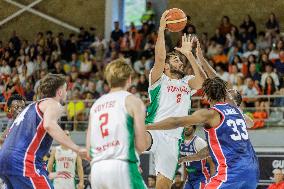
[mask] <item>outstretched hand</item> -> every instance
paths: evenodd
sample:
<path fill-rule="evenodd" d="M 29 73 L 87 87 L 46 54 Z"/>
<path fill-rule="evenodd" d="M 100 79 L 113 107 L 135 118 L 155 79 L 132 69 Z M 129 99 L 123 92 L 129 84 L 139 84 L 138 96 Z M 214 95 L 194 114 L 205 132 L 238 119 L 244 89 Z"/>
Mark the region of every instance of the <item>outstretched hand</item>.
<path fill-rule="evenodd" d="M 193 42 L 197 41 L 196 40 L 196 37 L 191 37 L 190 33 L 187 37 L 185 33 L 182 37 L 182 46 L 180 48 L 176 47 L 175 46 L 175 50 L 179 51 L 180 52 L 184 55 L 187 56 L 192 54 L 192 50 Z"/>
<path fill-rule="evenodd" d="M 204 59 L 203 54 L 199 40 L 196 38 L 197 45 L 196 50 L 196 55 L 199 60 L 201 60 L 203 57 Z"/>

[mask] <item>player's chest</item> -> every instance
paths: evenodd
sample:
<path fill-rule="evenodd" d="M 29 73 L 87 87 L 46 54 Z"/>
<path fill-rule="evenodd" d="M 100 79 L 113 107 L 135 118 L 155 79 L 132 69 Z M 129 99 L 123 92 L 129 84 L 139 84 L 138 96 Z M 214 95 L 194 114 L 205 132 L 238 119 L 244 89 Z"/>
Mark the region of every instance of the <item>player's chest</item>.
<path fill-rule="evenodd" d="M 169 102 L 167 103 L 173 102 L 171 103 L 189 102 L 190 100 L 191 91 L 189 87 L 187 85 L 180 83 L 177 84 L 173 83 L 165 83 L 165 84 L 161 86 L 160 100 L 163 100 Z"/>
<path fill-rule="evenodd" d="M 181 143 L 180 148 L 180 154 L 181 156 L 185 156 L 192 155 L 196 153 L 196 151 L 193 144 L 189 144 Z"/>

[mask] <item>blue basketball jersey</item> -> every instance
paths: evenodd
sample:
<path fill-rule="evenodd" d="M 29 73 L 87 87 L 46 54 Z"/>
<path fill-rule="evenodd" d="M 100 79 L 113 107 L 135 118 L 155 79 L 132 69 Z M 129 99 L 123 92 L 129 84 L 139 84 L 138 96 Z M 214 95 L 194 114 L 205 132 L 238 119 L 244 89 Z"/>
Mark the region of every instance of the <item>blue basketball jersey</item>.
<path fill-rule="evenodd" d="M 42 161 L 45 154 L 48 153 L 52 143 L 52 138 L 46 131 L 43 126 L 43 116 L 39 108 L 39 102 L 35 102 L 26 107 L 17 117 L 13 123 L 11 127 L 10 131 L 0 151 L 0 174 L 7 175 L 20 175 L 28 177 L 32 177 L 38 175 L 44 170 Z"/>
<path fill-rule="evenodd" d="M 186 169 L 188 174 L 187 181 L 201 181 L 205 182 L 210 178 L 209 169 L 210 171 L 208 163 L 206 163 L 206 159 L 204 159 L 200 161 L 185 162 Z M 185 156 L 196 154 L 198 152 L 197 148 L 196 143 L 198 140 L 204 140 L 199 137 L 195 135 L 192 139 L 191 141 L 185 141 L 185 142 L 180 144 L 180 153 L 182 157 Z"/>
<path fill-rule="evenodd" d="M 226 104 L 216 104 L 211 108 L 219 113 L 222 118 L 220 124 L 216 128 L 204 129 L 209 147 L 210 154 L 217 168 L 216 173 L 210 180 L 211 182 L 212 178 L 216 184 L 217 183 L 223 186 L 222 183 L 230 182 L 230 183 L 242 181 L 250 183 L 257 183 L 258 177 L 258 163 L 256 155 L 251 143 L 249 137 L 247 130 L 245 121 L 243 115 L 240 110 L 236 107 L 225 103 Z M 254 186 L 250 187 L 247 187 L 247 189 L 255 187 Z"/>

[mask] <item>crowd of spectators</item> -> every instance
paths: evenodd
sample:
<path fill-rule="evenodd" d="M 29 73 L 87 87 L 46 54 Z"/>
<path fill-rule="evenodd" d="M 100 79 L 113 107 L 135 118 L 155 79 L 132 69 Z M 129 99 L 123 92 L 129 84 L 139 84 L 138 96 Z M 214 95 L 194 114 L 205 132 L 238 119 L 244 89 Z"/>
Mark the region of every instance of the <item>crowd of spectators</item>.
<path fill-rule="evenodd" d="M 98 98 L 102 95 L 108 93 L 110 89 L 103 76 L 104 67 L 111 61 L 122 56 L 133 66 L 136 73 L 133 79 L 133 85 L 129 88 L 130 92 L 142 98 L 146 104 L 150 102 L 147 93 L 149 72 L 154 63 L 154 49 L 157 36 L 157 26 L 153 21 L 154 14 L 149 6 L 148 16 L 144 14 L 142 27 L 137 27 L 132 23 L 125 31 L 121 28 L 119 22 L 114 22 L 114 29 L 110 35 L 110 40 L 106 41 L 102 35 L 96 33 L 96 28 L 80 28 L 80 33 L 67 36 L 63 33 L 55 34 L 51 31 L 38 32 L 33 41 L 26 40 L 17 35 L 15 30 L 7 42 L 0 41 L 0 102 L 5 102 L 11 95 L 16 93 L 25 97 L 27 101 L 32 101 L 37 99 L 39 80 L 49 73 L 58 73 L 66 75 L 66 80 L 68 84 L 68 94 L 67 115 L 64 121 L 77 121 L 79 126 L 81 121 L 85 121 L 87 116 L 86 112 L 91 105 L 91 100 Z M 220 77 L 229 82 L 244 95 L 252 98 L 245 98 L 242 106 L 256 108 L 257 112 L 262 112 L 261 119 L 269 116 L 269 107 L 272 105 L 280 107 L 284 104 L 283 98 L 272 100 L 253 98 L 258 95 L 268 95 L 279 94 L 284 95 L 284 50 L 283 37 L 280 32 L 279 24 L 275 15 L 271 13 L 265 24 L 265 31 L 258 31 L 251 15 L 246 15 L 239 27 L 230 21 L 229 16 L 223 16 L 220 24 L 212 36 L 207 33 L 202 33 L 198 36 L 207 59 L 216 70 Z M 197 34 L 197 29 L 189 21 L 182 33 Z M 175 46 L 167 30 L 165 37 L 167 50 L 172 50 Z"/>

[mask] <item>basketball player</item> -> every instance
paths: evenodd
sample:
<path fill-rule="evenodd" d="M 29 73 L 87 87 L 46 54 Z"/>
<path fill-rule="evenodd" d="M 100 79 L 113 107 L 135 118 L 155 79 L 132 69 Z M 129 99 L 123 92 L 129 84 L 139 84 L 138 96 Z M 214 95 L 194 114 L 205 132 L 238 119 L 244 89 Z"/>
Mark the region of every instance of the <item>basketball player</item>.
<path fill-rule="evenodd" d="M 84 175 L 82 163 L 82 159 L 73 151 L 64 146 L 60 145 L 53 150 L 52 149 L 51 155 L 48 162 L 48 166 L 49 178 L 54 180 L 53 181 L 54 189 L 83 189 L 84 187 Z M 75 175 L 76 169 L 79 177 L 79 183 L 77 188 L 76 186 L 75 179 Z M 65 130 L 65 134 L 70 137 L 70 132 L 67 130 Z"/>
<path fill-rule="evenodd" d="M 204 128 L 209 146 L 210 155 L 217 167 L 216 173 L 205 186 L 205 189 L 229 189 L 233 188 L 242 189 L 255 189 L 257 186 L 259 174 L 257 157 L 251 144 L 249 138 L 246 128 L 246 124 L 242 114 L 239 109 L 225 102 L 227 94 L 227 83 L 221 79 L 217 77 L 212 79 L 210 78 L 205 80 L 203 84 L 203 90 L 206 98 L 209 102 L 211 107 L 210 109 L 202 109 L 195 112 L 190 116 L 169 118 L 165 120 L 148 127 L 150 129 L 169 129 L 191 125 L 205 124 L 205 128 Z"/>
<path fill-rule="evenodd" d="M 146 137 L 146 128 L 144 123 L 145 117 L 145 108 L 143 102 L 137 97 L 126 91 L 131 86 L 131 80 L 132 68 L 128 65 L 124 59 L 117 59 L 108 64 L 105 70 L 105 77 L 111 88 L 110 93 L 107 94 L 99 98 L 93 105 L 90 111 L 89 123 L 86 142 L 88 151 L 90 152 L 91 162 L 91 184 L 93 189 L 99 189 L 103 188 L 112 189 L 145 189 L 147 188 L 143 181 L 142 177 L 139 172 L 137 163 L 138 159 L 136 151 L 140 154 L 147 149 Z"/>
<path fill-rule="evenodd" d="M 166 17 L 168 10 L 161 17 L 157 40 L 155 48 L 155 63 L 153 68 L 150 73 L 149 80 L 149 90 L 150 104 L 147 109 L 146 124 L 150 124 L 164 119 L 168 117 L 179 116 L 186 116 L 190 112 L 192 89 L 197 89 L 201 88 L 203 80 L 199 67 L 192 52 L 191 52 L 194 39 L 186 36 L 182 37 L 182 48 L 176 48 L 176 52 L 173 52 L 166 54 L 164 34 L 168 17 Z M 175 176 L 175 173 L 178 165 L 179 147 L 180 140 L 182 137 L 183 128 L 178 128 L 168 131 L 150 131 L 147 136 L 148 148 L 154 155 L 157 176 L 156 189 L 169 189 Z M 190 62 L 196 76 L 185 76 L 185 66 L 181 59 L 180 53 L 184 55 Z"/>
<path fill-rule="evenodd" d="M 192 155 L 186 156 L 179 159 L 179 163 L 181 163 L 187 161 L 199 161 L 204 159 L 210 157 L 209 149 L 207 145 L 206 147 L 202 149 L 198 152 Z M 228 96 L 226 102 L 232 105 L 237 105 L 238 108 L 241 104 L 242 100 L 242 96 L 238 91 L 234 89 L 231 89 L 227 91 L 231 96 L 234 102 L 231 101 Z M 247 128 L 251 128 L 253 126 L 254 122 L 250 117 L 244 114 L 244 117 L 246 122 Z"/>
<path fill-rule="evenodd" d="M 61 104 L 66 100 L 66 87 L 67 87 L 64 76 L 53 74 L 49 74 L 41 80 L 39 88 L 43 98 L 42 100 L 34 102 L 28 106 L 17 116 L 5 141 L 0 152 L 0 176 L 7 185 L 9 189 L 24 189 L 37 188 L 46 189 L 53 188 L 47 176 L 47 172 L 43 167 L 42 160 L 43 156 L 49 151 L 53 138 L 63 145 L 82 155 L 86 155 L 86 149 L 80 147 L 73 143 L 71 139 L 65 135 L 64 131 L 60 127 L 57 122 L 64 110 Z"/>
<path fill-rule="evenodd" d="M 206 161 L 206 158 L 205 158 L 201 160 L 195 161 L 190 162 L 188 161 L 184 163 L 185 167 L 185 172 L 187 175 L 186 183 L 185 184 L 184 189 L 202 189 L 204 188 L 206 183 L 209 179 L 211 174 L 212 176 L 215 172 L 215 166 L 211 158 L 209 156 Z M 195 125 L 191 127 L 186 127 L 184 130 L 184 141 L 180 146 L 180 152 L 182 157 L 192 155 L 198 153 L 202 149 L 207 147 L 207 145 L 205 141 L 201 138 L 196 135 L 195 134 L 196 127 Z"/>
<path fill-rule="evenodd" d="M 13 122 L 16 118 L 19 113 L 24 109 L 25 105 L 25 100 L 21 95 L 15 94 L 8 99 L 7 104 L 9 114 L 12 116 L 12 119 L 9 120 L 7 128 L 5 129 L 0 138 L 0 146 L 2 145 L 9 132 L 11 126 Z"/>

